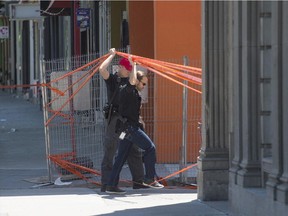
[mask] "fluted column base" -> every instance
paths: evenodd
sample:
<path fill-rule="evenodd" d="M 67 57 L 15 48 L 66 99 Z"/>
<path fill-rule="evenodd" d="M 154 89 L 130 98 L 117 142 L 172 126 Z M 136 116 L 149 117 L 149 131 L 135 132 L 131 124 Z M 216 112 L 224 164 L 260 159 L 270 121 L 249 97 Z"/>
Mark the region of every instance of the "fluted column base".
<path fill-rule="evenodd" d="M 261 187 L 262 185 L 261 177 L 261 173 L 260 166 L 259 168 L 249 169 L 242 169 L 237 172 L 237 183 L 239 186 L 246 187 Z"/>
<path fill-rule="evenodd" d="M 198 168 L 197 181 L 198 195 L 198 199 L 205 201 L 219 201 L 228 200 L 229 171 L 228 170 L 229 164 L 229 160 L 225 158 L 226 159 L 220 158 L 203 158 L 198 157 Z"/>

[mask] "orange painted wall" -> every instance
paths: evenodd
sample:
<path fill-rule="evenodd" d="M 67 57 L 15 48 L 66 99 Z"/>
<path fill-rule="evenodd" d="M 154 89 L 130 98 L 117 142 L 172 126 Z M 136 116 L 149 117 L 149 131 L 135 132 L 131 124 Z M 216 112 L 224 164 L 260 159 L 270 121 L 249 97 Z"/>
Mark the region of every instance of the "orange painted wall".
<path fill-rule="evenodd" d="M 176 58 L 180 58 L 184 55 L 188 56 L 192 59 L 201 59 L 201 1 L 154 1 L 154 9 L 155 31 L 154 37 L 155 51 L 155 58 L 160 59 Z"/>
<path fill-rule="evenodd" d="M 129 9 L 129 36 L 131 52 L 132 54 L 154 59 L 154 16 L 153 1 L 129 1 L 128 7 Z M 152 123 L 154 118 L 154 113 L 153 109 L 154 105 L 153 96 L 153 92 L 154 86 L 153 77 L 149 73 L 148 103 L 143 105 L 141 110 L 143 118 L 146 123 L 146 131 L 149 135 L 152 140 L 154 137 L 153 130 L 154 132 L 154 124 Z"/>
<path fill-rule="evenodd" d="M 188 56 L 190 60 L 200 62 L 201 60 L 201 1 L 129 1 L 129 13 L 130 41 L 132 54 L 167 61 L 176 59 L 176 63 L 183 64 L 183 56 Z M 151 79 L 149 83 L 157 86 L 157 91 L 149 92 L 149 95 L 155 99 L 147 103 L 153 104 L 153 109 L 149 116 L 153 115 L 154 120 L 153 129 L 153 139 L 157 147 L 157 161 L 160 163 L 179 163 L 179 150 L 181 148 L 182 136 L 182 124 L 170 127 L 166 123 L 173 122 L 177 123 L 182 121 L 182 90 L 169 91 L 169 99 L 162 100 L 167 94 L 167 87 L 172 89 L 177 87 L 171 81 L 155 79 L 152 83 Z M 195 162 L 200 146 L 200 141 L 199 132 L 196 125 L 201 115 L 201 95 L 189 91 L 188 100 L 189 105 L 188 112 L 188 118 L 193 120 L 196 115 L 196 122 L 191 121 L 188 127 L 188 154 L 187 156 L 188 162 Z M 174 109 L 168 109 L 173 106 L 177 107 Z M 198 65 L 192 65 L 200 67 L 199 62 Z"/>
<path fill-rule="evenodd" d="M 154 58 L 154 16 L 153 1 L 129 1 L 128 7 L 129 9 L 129 37 L 131 49 L 131 53 L 137 55 L 150 58 Z"/>
<path fill-rule="evenodd" d="M 154 1 L 154 51 L 156 59 L 165 60 L 174 59 L 181 64 L 183 56 L 187 56 L 192 61 L 201 61 L 201 1 Z M 182 91 L 171 91 L 169 96 L 174 100 L 164 100 L 156 104 L 155 109 L 155 119 L 158 123 L 155 127 L 155 143 L 158 143 L 157 149 L 159 162 L 167 163 L 166 159 L 166 155 L 170 155 L 169 159 L 173 162 L 180 162 L 181 156 L 182 134 L 182 125 L 180 124 L 178 128 L 166 126 L 167 122 L 176 120 L 182 121 Z M 193 93 L 189 89 L 188 98 L 188 119 L 191 119 L 187 129 L 188 133 L 187 138 L 187 158 L 188 162 L 195 162 L 195 154 L 197 154 L 200 146 L 200 134 L 197 130 L 197 122 L 201 115 L 201 95 Z M 175 88 L 174 84 L 167 80 L 166 82 L 156 80 L 157 92 L 154 92 L 154 97 L 157 98 L 167 94 L 167 86 L 170 88 Z M 163 123 L 157 120 L 166 118 L 168 121 Z M 166 108 L 173 105 L 176 109 L 168 109 Z"/>

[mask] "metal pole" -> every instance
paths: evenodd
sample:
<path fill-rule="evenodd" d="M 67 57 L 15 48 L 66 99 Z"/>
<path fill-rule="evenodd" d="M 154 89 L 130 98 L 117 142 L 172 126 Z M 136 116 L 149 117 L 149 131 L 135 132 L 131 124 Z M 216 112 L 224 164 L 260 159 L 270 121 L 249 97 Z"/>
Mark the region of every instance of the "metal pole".
<path fill-rule="evenodd" d="M 127 53 L 130 54 L 131 53 L 131 49 L 130 45 L 127 45 L 127 49 L 126 47 L 127 51 Z"/>
<path fill-rule="evenodd" d="M 70 24 L 71 28 L 70 26 L 71 30 L 70 28 L 71 34 L 70 32 L 71 36 L 71 56 L 72 58 L 75 54 L 75 48 L 74 44 L 75 42 L 74 39 L 75 39 L 74 35 L 75 37 L 74 33 L 75 29 L 74 31 L 74 12 L 75 14 L 74 7 L 74 1 L 71 1 L 71 11 Z"/>
<path fill-rule="evenodd" d="M 15 21 L 11 20 L 10 21 L 10 25 L 9 29 L 10 33 L 9 32 L 11 40 L 10 41 L 10 55 L 9 66 L 9 70 L 11 74 L 10 80 L 8 77 L 9 81 L 10 82 L 6 84 L 10 85 L 14 85 L 16 80 L 15 73 L 16 68 L 15 67 L 15 49 L 16 51 L 15 42 L 15 31 L 14 29 L 15 25 Z M 10 94 L 11 93 L 13 93 L 14 89 L 11 88 Z"/>
<path fill-rule="evenodd" d="M 43 51 L 44 49 L 44 39 L 43 30 L 44 32 L 43 20 L 41 19 L 39 19 L 39 43 L 40 47 L 39 51 L 40 65 L 40 83 L 46 83 L 45 64 Z M 46 148 L 47 165 L 48 175 L 48 179 L 51 183 L 52 181 L 52 177 L 51 162 L 48 156 L 50 156 L 50 147 L 49 130 L 49 126 L 45 126 L 45 122 L 47 122 L 48 118 L 48 112 L 46 108 L 43 109 L 44 125 L 45 142 Z M 42 106 L 44 106 L 48 100 L 47 99 L 47 88 L 46 88 L 43 86 L 41 86 L 42 102 Z"/>
<path fill-rule="evenodd" d="M 186 87 L 183 87 L 183 94 L 182 107 L 183 111 L 182 120 L 182 137 L 181 156 L 181 169 L 185 168 L 187 165 L 187 113 L 188 95 L 188 91 Z M 182 172 L 181 174 L 180 172 L 180 180 L 181 182 L 185 182 L 187 181 L 187 177 L 186 172 Z M 188 58 L 189 57 L 185 56 L 183 58 L 184 65 L 188 65 Z M 184 84 L 187 85 L 187 81 L 185 79 Z"/>

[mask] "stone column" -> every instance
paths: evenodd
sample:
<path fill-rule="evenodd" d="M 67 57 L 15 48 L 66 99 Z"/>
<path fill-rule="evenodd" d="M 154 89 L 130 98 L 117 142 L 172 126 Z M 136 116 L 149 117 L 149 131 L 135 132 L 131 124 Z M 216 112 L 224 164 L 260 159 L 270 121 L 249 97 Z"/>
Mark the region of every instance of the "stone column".
<path fill-rule="evenodd" d="M 233 152 L 230 153 L 233 158 L 230 170 L 230 180 L 232 184 L 236 184 L 245 187 L 261 187 L 261 170 L 259 144 L 259 99 L 259 46 L 258 42 L 259 36 L 259 14 L 257 2 L 249 2 L 233 1 L 233 5 L 232 9 L 233 13 L 233 67 L 231 71 L 233 74 L 233 86 L 232 88 L 234 104 L 232 108 L 233 124 L 231 143 L 233 147 Z"/>
<path fill-rule="evenodd" d="M 282 68 L 281 72 L 282 76 L 281 84 L 282 90 L 282 113 L 283 111 L 282 118 L 282 129 L 281 127 L 282 135 L 282 146 L 283 150 L 281 153 L 282 162 L 283 166 L 283 172 L 280 178 L 281 184 L 277 187 L 278 193 L 277 200 L 286 204 L 288 204 L 288 156 L 287 158 L 288 152 L 288 97 L 288 60 L 287 62 L 288 56 L 288 28 L 287 24 L 288 16 L 288 2 L 284 1 L 279 5 L 279 9 L 282 10 L 282 15 L 281 28 L 283 29 L 282 34 L 283 35 L 282 42 L 283 46 L 282 55 L 281 60 L 282 58 Z"/>
<path fill-rule="evenodd" d="M 239 44 L 242 49 L 239 55 L 239 62 L 241 63 L 239 71 L 239 98 L 240 113 L 235 113 L 236 115 L 240 115 L 239 122 L 234 122 L 234 124 L 239 124 L 240 134 L 240 139 L 236 141 L 240 145 L 242 150 L 241 155 L 241 159 L 237 173 L 236 183 L 244 187 L 261 187 L 261 166 L 260 162 L 259 133 L 259 94 L 259 46 L 258 42 L 259 32 L 259 4 L 256 2 L 235 2 L 235 4 L 240 4 L 242 9 L 238 19 L 240 20 L 241 28 Z"/>
<path fill-rule="evenodd" d="M 203 58 L 202 69 L 203 73 L 202 78 L 203 82 L 202 99 L 203 103 L 202 110 L 202 144 L 198 161 L 198 174 L 197 178 L 198 190 L 198 198 L 202 200 L 228 200 L 228 175 L 229 159 L 228 136 L 228 104 L 227 100 L 228 94 L 228 81 L 227 58 L 228 54 L 227 49 L 227 25 L 225 25 L 227 18 L 225 17 L 227 4 L 223 2 L 202 1 L 202 36 Z"/>
<path fill-rule="evenodd" d="M 234 145 L 230 145 L 230 156 L 232 159 L 230 168 L 229 173 L 229 181 L 233 184 L 237 184 L 237 173 L 240 168 L 240 163 L 242 159 L 243 149 L 241 142 L 241 129 L 240 124 L 234 124 L 234 122 L 240 122 L 242 115 L 242 109 L 240 108 L 241 100 L 241 93 L 242 89 L 241 85 L 241 80 L 242 78 L 240 73 L 242 64 L 240 63 L 241 55 L 241 45 L 240 47 L 241 31 L 242 28 L 241 21 L 239 18 L 242 13 L 242 8 L 240 2 L 236 2 L 232 4 L 231 9 L 232 13 L 231 20 L 233 20 L 233 25 L 231 26 L 233 38 L 232 43 L 232 63 L 231 70 L 233 74 L 232 80 L 233 86 L 232 84 L 231 90 L 233 89 L 232 97 L 231 99 L 233 102 L 231 108 L 231 112 L 234 112 L 231 116 L 231 126 L 232 124 L 231 132 L 232 136 L 230 142 L 230 143 Z"/>
<path fill-rule="evenodd" d="M 288 29 L 287 25 L 288 13 L 288 2 L 272 2 L 272 27 L 271 31 L 272 35 L 272 108 L 272 160 L 272 168 L 267 183 L 268 194 L 272 199 L 288 204 L 288 161 L 287 157 L 288 153 L 288 135 L 287 131 L 288 125 L 288 74 L 287 76 L 288 64 L 287 60 L 288 58 Z"/>
<path fill-rule="evenodd" d="M 272 14 L 271 7 L 271 1 L 261 1 L 259 10 L 260 24 L 260 85 L 260 124 L 259 128 L 260 132 L 261 159 L 262 166 L 261 170 L 262 180 L 262 187 L 264 187 L 267 180 L 267 174 L 271 166 L 271 153 L 272 139 L 271 112 L 271 107 L 272 103 L 271 98 L 271 81 L 272 67 L 271 30 L 272 26 L 271 21 Z"/>

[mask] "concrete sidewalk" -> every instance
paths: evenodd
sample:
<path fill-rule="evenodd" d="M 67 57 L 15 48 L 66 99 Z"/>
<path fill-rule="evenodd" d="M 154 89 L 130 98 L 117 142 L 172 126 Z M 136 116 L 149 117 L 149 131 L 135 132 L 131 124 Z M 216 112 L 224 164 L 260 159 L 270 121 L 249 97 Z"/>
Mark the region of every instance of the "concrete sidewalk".
<path fill-rule="evenodd" d="M 197 200 L 197 194 L 188 190 L 178 189 L 162 189 L 160 190 L 146 189 L 137 190 L 127 189 L 127 195 L 109 195 L 87 188 L 63 188 L 45 189 L 40 189 L 2 190 L 0 198 L 0 215 L 27 215 L 32 216 L 70 215 L 80 216 L 93 215 L 110 215 L 125 216 L 129 215 L 138 216 L 154 215 L 161 216 L 168 216 L 181 215 L 185 216 L 222 215 L 227 215 L 227 210 L 226 202 L 218 202 L 204 203 Z"/>
<path fill-rule="evenodd" d="M 0 202 L 0 216 L 23 215 L 27 215 L 31 216 L 36 215 L 75 215 L 79 216 L 98 215 L 131 215 L 135 216 L 150 215 L 182 215 L 196 216 L 205 215 L 228 215 L 228 202 L 202 202 L 197 199 L 197 190 L 169 187 L 160 190 L 148 189 L 134 190 L 130 188 L 125 188 L 128 194 L 122 195 L 109 195 L 105 193 L 101 193 L 99 189 L 88 184 L 76 185 L 72 182 L 72 185 L 62 186 L 50 185 L 42 186 L 26 179 L 38 178 L 47 176 L 47 169 L 45 153 L 44 128 L 43 123 L 43 114 L 38 105 L 32 103 L 14 95 L 4 92 L 0 89 Z"/>

